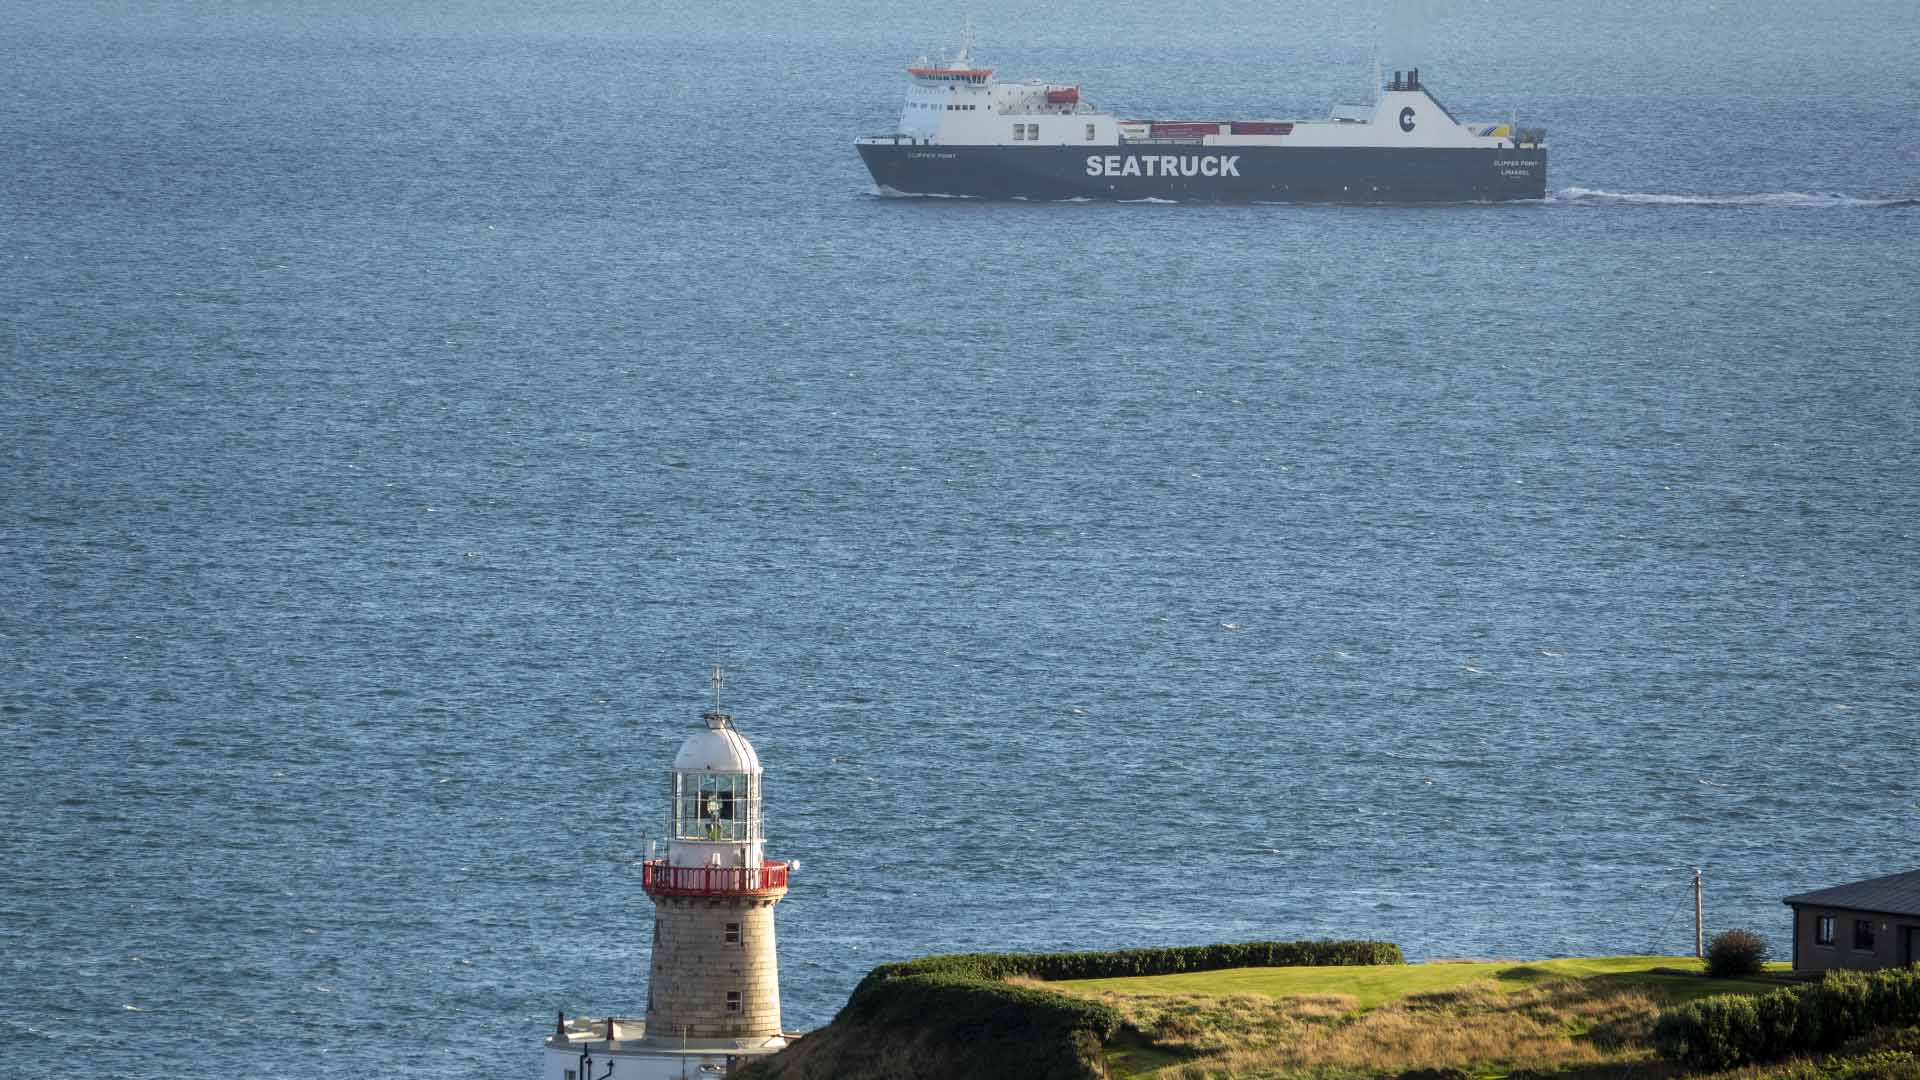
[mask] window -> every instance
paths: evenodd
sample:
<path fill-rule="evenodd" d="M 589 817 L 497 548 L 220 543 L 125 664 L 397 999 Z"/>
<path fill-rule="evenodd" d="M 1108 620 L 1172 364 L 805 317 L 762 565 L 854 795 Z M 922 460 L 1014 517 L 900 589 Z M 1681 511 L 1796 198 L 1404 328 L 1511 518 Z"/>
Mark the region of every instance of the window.
<path fill-rule="evenodd" d="M 572 1069 L 567 1069 L 563 1071 L 563 1080 L 576 1080 L 576 1071 Z"/>
<path fill-rule="evenodd" d="M 1873 925 L 1870 920 L 1856 919 L 1854 923 L 1853 948 L 1860 950 L 1871 950 L 1874 946 L 1874 934 Z"/>
<path fill-rule="evenodd" d="M 737 923 L 726 923 L 724 933 L 724 939 L 725 943 L 734 944 L 740 943 L 741 939 L 741 924 Z"/>
<path fill-rule="evenodd" d="M 1096 128 L 1095 124 L 1089 123 L 1085 125 L 1085 139 L 1090 142 L 1095 140 L 1096 134 Z"/>
<path fill-rule="evenodd" d="M 1039 129 L 1039 125 L 1036 123 L 1027 125 L 1027 137 L 1029 141 L 1038 141 L 1040 137 Z"/>
<path fill-rule="evenodd" d="M 759 834 L 758 777 L 748 774 L 711 773 L 701 774 L 676 773 L 673 779 L 675 806 L 674 835 L 677 839 L 740 840 L 756 838 Z"/>
<path fill-rule="evenodd" d="M 741 1011 L 741 992 L 737 991 L 728 991 L 726 997 L 726 1008 L 728 1012 L 737 1012 Z"/>
<path fill-rule="evenodd" d="M 1013 125 L 1013 141 L 1024 141 L 1025 137 L 1025 125 L 1017 123 Z"/>
<path fill-rule="evenodd" d="M 1827 914 L 1817 918 L 1816 925 L 1815 944 L 1825 946 L 1831 946 L 1835 943 L 1836 933 L 1836 918 Z"/>

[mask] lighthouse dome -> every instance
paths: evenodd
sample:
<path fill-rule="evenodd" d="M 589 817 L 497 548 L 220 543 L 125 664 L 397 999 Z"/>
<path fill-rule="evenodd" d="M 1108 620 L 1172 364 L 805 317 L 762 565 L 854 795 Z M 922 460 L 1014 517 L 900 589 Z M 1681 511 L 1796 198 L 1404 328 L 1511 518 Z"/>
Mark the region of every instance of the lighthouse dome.
<path fill-rule="evenodd" d="M 749 742 L 732 727 L 731 718 L 724 714 L 710 713 L 706 715 L 707 728 L 692 735 L 684 742 L 674 760 L 673 769 L 677 772 L 714 772 L 759 774 L 763 771 L 755 751 Z"/>

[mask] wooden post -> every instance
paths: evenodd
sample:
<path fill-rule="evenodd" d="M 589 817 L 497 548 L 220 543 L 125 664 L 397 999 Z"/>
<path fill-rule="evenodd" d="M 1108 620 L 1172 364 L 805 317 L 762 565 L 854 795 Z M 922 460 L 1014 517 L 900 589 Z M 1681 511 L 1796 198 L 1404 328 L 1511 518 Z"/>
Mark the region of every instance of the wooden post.
<path fill-rule="evenodd" d="M 1694 882 L 1696 926 L 1695 945 L 1695 953 L 1696 959 L 1704 959 L 1703 940 L 1702 872 L 1696 868 Z"/>

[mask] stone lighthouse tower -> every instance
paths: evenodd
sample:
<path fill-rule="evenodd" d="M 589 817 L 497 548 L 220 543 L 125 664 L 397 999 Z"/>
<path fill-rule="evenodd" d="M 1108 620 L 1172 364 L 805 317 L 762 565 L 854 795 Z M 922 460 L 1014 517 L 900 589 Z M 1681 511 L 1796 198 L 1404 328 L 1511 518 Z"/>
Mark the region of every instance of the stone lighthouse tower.
<path fill-rule="evenodd" d="M 619 1080 L 722 1076 L 733 1065 L 783 1049 L 789 1040 L 781 1024 L 773 907 L 787 892 L 789 864 L 765 859 L 762 826 L 762 770 L 756 752 L 717 704 L 722 672 L 714 668 L 715 706 L 680 748 L 668 772 L 669 830 L 665 856 L 643 862 L 643 888 L 655 906 L 646 1019 L 563 1017 L 547 1043 L 545 1080 L 600 1080 L 611 1064 Z"/>
<path fill-rule="evenodd" d="M 655 1038 L 678 1037 L 755 1041 L 781 1035 L 773 907 L 787 892 L 787 864 L 765 860 L 762 827 L 762 769 L 754 749 L 717 707 L 704 715 L 704 727 L 684 742 L 670 770 L 671 822 L 666 857 L 645 862 L 644 887 L 656 906 L 646 1027 Z"/>

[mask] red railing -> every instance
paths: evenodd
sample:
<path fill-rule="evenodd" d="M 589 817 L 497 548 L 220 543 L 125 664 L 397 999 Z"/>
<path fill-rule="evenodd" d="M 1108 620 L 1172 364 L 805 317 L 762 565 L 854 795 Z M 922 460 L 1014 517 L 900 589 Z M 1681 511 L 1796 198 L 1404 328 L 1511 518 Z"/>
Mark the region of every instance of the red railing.
<path fill-rule="evenodd" d="M 643 862 L 643 887 L 649 894 L 707 896 L 754 894 L 786 889 L 788 884 L 788 863 L 765 860 L 760 867 L 671 867 L 663 858 Z"/>

